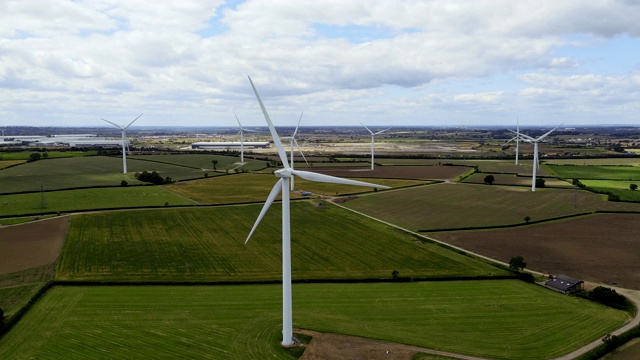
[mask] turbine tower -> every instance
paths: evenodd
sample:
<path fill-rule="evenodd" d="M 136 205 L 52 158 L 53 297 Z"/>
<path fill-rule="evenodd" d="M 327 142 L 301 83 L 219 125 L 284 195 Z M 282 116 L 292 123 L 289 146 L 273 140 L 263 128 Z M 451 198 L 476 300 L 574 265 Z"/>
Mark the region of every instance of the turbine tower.
<path fill-rule="evenodd" d="M 245 242 L 245 245 L 249 240 L 264 216 L 278 195 L 282 192 L 282 267 L 283 299 L 283 337 L 282 346 L 293 346 L 292 298 L 291 295 L 291 250 L 290 245 L 291 241 L 290 236 L 290 194 L 289 183 L 293 175 L 298 176 L 306 180 L 313 181 L 364 186 L 384 188 L 389 187 L 379 185 L 335 177 L 327 175 L 292 169 L 289 165 L 286 152 L 265 107 L 250 77 L 249 78 L 250 83 L 258 101 L 268 126 L 279 156 L 284 168 L 275 171 L 275 174 L 279 179 L 271 191 L 258 217 Z"/>
<path fill-rule="evenodd" d="M 375 136 L 380 134 L 390 129 L 390 128 L 385 129 L 374 133 L 365 125 L 362 123 L 361 123 L 369 132 L 371 136 L 371 169 L 373 172 L 374 168 L 374 140 Z"/>
<path fill-rule="evenodd" d="M 104 121 L 113 125 L 121 130 L 122 138 L 122 150 L 123 170 L 123 174 L 127 174 L 126 157 L 126 146 L 127 148 L 126 139 L 126 129 L 130 127 L 134 122 L 140 118 L 143 114 L 141 114 L 137 117 L 127 125 L 123 127 L 117 124 L 103 118 L 101 119 Z"/>
<path fill-rule="evenodd" d="M 524 134 L 520 134 L 522 140 L 534 144 L 534 157 L 533 162 L 532 183 L 532 192 L 536 192 L 536 182 L 537 170 L 539 166 L 538 143 L 542 141 L 546 137 L 563 124 L 560 124 L 548 132 L 537 138 L 532 137 Z"/>
<path fill-rule="evenodd" d="M 515 140 L 516 142 L 516 150 L 515 161 L 515 165 L 518 165 L 519 153 L 519 147 L 520 137 L 521 135 L 519 131 L 519 122 L 517 119 L 517 125 L 516 136 L 511 139 L 505 143 L 505 145 Z"/>
<path fill-rule="evenodd" d="M 294 145 L 295 145 L 306 163 L 309 164 L 304 154 L 295 137 L 298 131 L 300 123 L 303 113 L 301 113 L 299 120 L 293 134 L 289 137 L 284 137 L 280 139 L 286 139 L 290 140 L 290 166 L 292 170 L 294 167 Z M 293 192 L 294 188 L 294 177 L 291 177 L 290 188 Z"/>
<path fill-rule="evenodd" d="M 244 142 L 244 131 L 254 131 L 252 130 L 244 129 L 242 126 L 236 113 L 234 111 L 234 114 L 239 125 L 240 130 L 239 130 L 238 134 L 240 135 L 240 143 L 241 151 L 240 162 L 243 163 L 244 163 L 244 150 L 243 146 Z"/>

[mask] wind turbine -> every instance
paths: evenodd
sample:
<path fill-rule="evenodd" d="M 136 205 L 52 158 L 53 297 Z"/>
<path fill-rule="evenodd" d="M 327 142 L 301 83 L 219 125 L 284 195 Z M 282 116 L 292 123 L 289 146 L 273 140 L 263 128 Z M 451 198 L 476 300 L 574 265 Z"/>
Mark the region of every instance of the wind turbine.
<path fill-rule="evenodd" d="M 240 144 L 241 149 L 241 153 L 240 162 L 243 163 L 244 163 L 243 149 L 244 139 L 244 131 L 254 131 L 252 130 L 244 129 L 242 126 L 236 113 L 234 111 L 234 114 L 236 118 L 239 125 L 240 129 L 238 133 L 240 136 L 240 140 L 241 146 Z"/>
<path fill-rule="evenodd" d="M 507 144 L 515 139 L 516 143 L 516 150 L 515 161 L 515 165 L 518 165 L 519 150 L 519 146 L 520 138 L 521 135 L 519 131 L 519 122 L 517 119 L 517 125 L 516 136 L 511 139 L 504 144 Z"/>
<path fill-rule="evenodd" d="M 536 188 L 536 182 L 537 170 L 539 166 L 538 143 L 542 141 L 546 137 L 563 124 L 560 124 L 548 132 L 537 138 L 532 137 L 524 134 L 520 134 L 522 140 L 534 144 L 534 157 L 533 162 L 532 183 L 532 192 L 535 192 Z"/>
<path fill-rule="evenodd" d="M 127 125 L 123 127 L 117 124 L 103 118 L 101 119 L 104 121 L 113 125 L 121 130 L 122 136 L 122 149 L 123 169 L 123 174 L 127 174 L 126 157 L 126 146 L 127 148 L 126 139 L 126 129 L 130 127 L 136 120 L 140 118 L 143 114 L 141 114 L 137 117 Z"/>
<path fill-rule="evenodd" d="M 369 132 L 371 135 L 371 170 L 374 170 L 374 140 L 375 136 L 380 134 L 390 129 L 390 128 L 385 129 L 374 133 L 365 125 L 362 123 L 361 123 Z"/>
<path fill-rule="evenodd" d="M 300 123 L 303 113 L 300 114 L 299 120 L 293 134 L 289 137 L 284 137 L 281 139 L 286 139 L 290 140 L 290 162 L 291 162 L 290 166 L 292 170 L 294 167 L 294 145 L 297 147 L 305 162 L 308 164 L 308 162 L 302 151 L 302 150 L 297 141 L 295 137 L 298 131 Z M 294 177 L 291 177 L 290 186 L 290 188 L 293 192 L 294 188 Z"/>
<path fill-rule="evenodd" d="M 293 346 L 292 304 L 291 289 L 291 249 L 290 245 L 291 241 L 290 234 L 290 196 L 289 183 L 293 175 L 298 176 L 306 180 L 313 181 L 364 186 L 384 188 L 389 187 L 380 185 L 346 179 L 339 178 L 327 175 L 292 169 L 289 165 L 286 152 L 265 107 L 250 77 L 249 80 L 260 106 L 268 126 L 279 156 L 284 168 L 275 171 L 275 174 L 279 179 L 271 191 L 258 217 L 245 242 L 247 243 L 278 194 L 282 192 L 282 272 L 283 294 L 283 337 L 282 346 Z"/>

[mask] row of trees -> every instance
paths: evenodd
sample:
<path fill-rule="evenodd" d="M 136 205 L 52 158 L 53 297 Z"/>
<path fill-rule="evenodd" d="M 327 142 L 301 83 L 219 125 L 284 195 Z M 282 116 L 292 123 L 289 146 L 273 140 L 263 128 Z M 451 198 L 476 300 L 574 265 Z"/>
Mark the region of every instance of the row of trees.
<path fill-rule="evenodd" d="M 164 178 L 161 176 L 155 171 L 154 171 L 150 173 L 146 171 L 141 172 L 143 173 L 136 173 L 135 177 L 140 181 L 154 183 L 152 184 L 158 185 L 167 184 L 172 182 L 172 180 L 169 176 Z"/>

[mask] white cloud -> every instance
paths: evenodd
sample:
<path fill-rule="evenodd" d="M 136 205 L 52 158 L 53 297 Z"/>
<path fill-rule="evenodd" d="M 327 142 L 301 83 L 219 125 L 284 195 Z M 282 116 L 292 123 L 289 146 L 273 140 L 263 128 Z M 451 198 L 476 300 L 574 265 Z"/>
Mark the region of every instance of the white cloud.
<path fill-rule="evenodd" d="M 250 0 L 229 8 L 220 0 L 202 1 L 101 0 L 89 1 L 36 1 L 0 1 L 0 95 L 5 100 L 0 109 L 5 118 L 35 123 L 29 109 L 55 108 L 70 125 L 92 113 L 106 115 L 119 107 L 155 109 L 158 121 L 170 121 L 173 115 L 210 125 L 216 114 L 230 114 L 234 109 L 255 113 L 255 105 L 245 76 L 251 75 L 268 103 L 281 112 L 308 109 L 319 113 L 314 119 L 340 124 L 359 116 L 393 123 L 397 112 L 408 122 L 436 106 L 440 121 L 447 121 L 447 113 L 474 112 L 468 115 L 481 123 L 483 114 L 493 120 L 496 109 L 516 114 L 519 108 L 553 110 L 552 103 L 559 113 L 578 108 L 584 116 L 605 111 L 607 104 L 637 107 L 640 102 L 637 73 L 615 75 L 587 71 L 582 65 L 586 60 L 564 50 L 579 46 L 583 50 L 626 34 L 631 45 L 638 46 L 640 6 L 630 1 L 513 1 L 509 0 L 427 1 L 258 1 Z M 38 98 L 37 104 L 19 101 L 23 97 Z M 589 54 L 605 61 L 611 54 Z M 491 113 L 481 106 L 493 103 Z M 619 121 L 630 121 L 625 114 Z M 502 88 L 506 76 L 509 86 Z M 464 87 L 474 82 L 472 90 Z M 456 122 L 459 115 L 450 115 Z"/>

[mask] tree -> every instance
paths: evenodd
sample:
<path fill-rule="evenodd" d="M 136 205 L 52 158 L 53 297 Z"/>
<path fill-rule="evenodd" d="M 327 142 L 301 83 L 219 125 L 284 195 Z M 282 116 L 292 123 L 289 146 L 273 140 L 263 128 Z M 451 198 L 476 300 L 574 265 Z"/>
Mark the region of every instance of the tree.
<path fill-rule="evenodd" d="M 629 185 L 629 189 L 633 191 L 637 190 L 638 186 L 637 184 L 633 183 Z"/>
<path fill-rule="evenodd" d="M 218 169 L 217 168 L 218 160 L 215 160 L 215 159 L 211 161 L 214 171 Z"/>
<path fill-rule="evenodd" d="M 395 281 L 396 280 L 399 278 L 399 271 L 397 270 L 393 270 L 392 273 L 392 277 Z"/>
<path fill-rule="evenodd" d="M 526 216 L 524 219 L 525 222 L 528 223 L 531 221 L 531 217 L 530 216 Z"/>
<path fill-rule="evenodd" d="M 519 272 L 525 268 L 527 264 L 522 256 L 514 256 L 516 257 L 512 257 L 509 263 L 509 268 L 514 271 Z"/>
<path fill-rule="evenodd" d="M 120 184 L 120 186 L 124 187 L 127 186 L 128 186 L 128 182 L 126 180 L 122 180 Z"/>
<path fill-rule="evenodd" d="M 41 155 L 38 153 L 31 153 L 27 162 L 33 162 L 41 159 Z"/>
<path fill-rule="evenodd" d="M 541 178 L 536 178 L 536 187 L 539 188 L 544 188 L 545 186 L 545 179 Z"/>
<path fill-rule="evenodd" d="M 487 175 L 484 179 L 484 183 L 491 185 L 495 180 L 494 176 L 492 175 Z"/>

